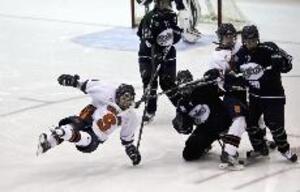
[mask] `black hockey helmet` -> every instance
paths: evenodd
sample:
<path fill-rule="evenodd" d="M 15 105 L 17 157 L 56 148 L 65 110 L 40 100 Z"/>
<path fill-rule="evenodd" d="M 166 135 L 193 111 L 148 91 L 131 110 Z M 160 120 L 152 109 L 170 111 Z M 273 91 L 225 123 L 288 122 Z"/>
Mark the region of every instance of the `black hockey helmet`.
<path fill-rule="evenodd" d="M 188 70 L 182 70 L 178 71 L 176 78 L 176 84 L 179 85 L 183 83 L 187 83 L 188 82 L 193 81 L 193 77 L 190 71 Z"/>
<path fill-rule="evenodd" d="M 121 84 L 116 90 L 115 96 L 116 104 L 123 110 L 125 110 L 129 108 L 134 101 L 135 95 L 135 91 L 133 86 L 131 85 L 125 84 Z"/>
<path fill-rule="evenodd" d="M 234 28 L 233 24 L 229 23 L 222 23 L 218 28 L 216 32 L 217 35 L 220 43 L 222 42 L 224 36 L 228 35 L 232 35 L 236 36 L 237 35 L 237 31 L 235 27 Z"/>
<path fill-rule="evenodd" d="M 176 78 L 176 84 L 178 85 L 189 82 L 193 81 L 193 77 L 190 71 L 188 70 L 180 70 L 182 71 L 178 71 Z M 191 87 L 188 87 L 180 89 L 179 88 L 178 93 L 180 93 L 182 95 L 190 95 L 193 89 Z"/>
<path fill-rule="evenodd" d="M 249 26 L 244 26 L 241 33 L 242 37 L 242 41 L 244 42 L 244 40 L 248 39 L 252 39 L 257 38 L 258 42 L 259 40 L 259 33 L 257 27 L 254 25 L 247 25 Z"/>

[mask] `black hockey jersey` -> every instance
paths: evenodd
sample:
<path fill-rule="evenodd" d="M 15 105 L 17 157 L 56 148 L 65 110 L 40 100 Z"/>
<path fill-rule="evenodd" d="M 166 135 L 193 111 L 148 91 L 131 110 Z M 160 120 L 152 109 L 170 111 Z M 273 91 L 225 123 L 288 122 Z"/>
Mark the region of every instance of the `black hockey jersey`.
<path fill-rule="evenodd" d="M 281 72 L 288 72 L 292 67 L 291 60 L 291 56 L 281 49 L 275 44 L 271 42 L 267 42 L 263 43 L 259 43 L 257 47 L 253 50 L 249 50 L 244 46 L 242 46 L 235 56 L 233 61 L 235 66 L 238 73 L 242 73 L 243 76 L 247 81 L 249 85 L 249 93 L 255 96 L 269 98 L 284 97 L 284 90 L 282 85 L 281 76 Z"/>
<path fill-rule="evenodd" d="M 139 36 L 140 40 L 146 42 L 149 47 L 154 44 L 164 47 L 166 46 L 170 46 L 176 43 L 180 40 L 182 31 L 177 25 L 177 17 L 176 13 L 169 9 L 163 9 L 163 10 L 156 8 L 152 10 L 144 16 L 138 28 L 137 35 Z"/>
<path fill-rule="evenodd" d="M 230 126 L 231 120 L 224 105 L 222 100 L 218 97 L 220 96 L 218 86 L 215 84 L 209 84 L 207 85 L 198 87 L 193 90 L 191 94 L 182 98 L 179 102 L 177 108 L 177 113 L 183 113 L 189 116 L 193 121 L 195 125 L 199 125 L 204 124 L 208 125 L 210 127 L 210 131 L 214 132 L 218 132 L 226 130 Z"/>

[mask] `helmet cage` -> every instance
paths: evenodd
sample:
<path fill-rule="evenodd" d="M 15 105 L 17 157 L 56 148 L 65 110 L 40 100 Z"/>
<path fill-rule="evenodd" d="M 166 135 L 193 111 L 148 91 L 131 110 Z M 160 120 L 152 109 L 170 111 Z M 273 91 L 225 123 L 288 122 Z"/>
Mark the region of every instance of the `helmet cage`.
<path fill-rule="evenodd" d="M 116 103 L 122 110 L 126 110 L 127 109 L 133 104 L 135 97 L 135 93 L 134 89 L 132 85 L 122 84 L 117 88 L 116 93 Z"/>
<path fill-rule="evenodd" d="M 223 42 L 223 40 L 225 36 L 230 36 L 230 35 L 234 37 L 234 41 L 235 40 L 237 35 L 237 31 L 233 25 L 234 24 L 228 23 L 224 23 L 220 25 L 217 30 L 216 33 L 218 37 L 219 43 L 222 44 Z"/>

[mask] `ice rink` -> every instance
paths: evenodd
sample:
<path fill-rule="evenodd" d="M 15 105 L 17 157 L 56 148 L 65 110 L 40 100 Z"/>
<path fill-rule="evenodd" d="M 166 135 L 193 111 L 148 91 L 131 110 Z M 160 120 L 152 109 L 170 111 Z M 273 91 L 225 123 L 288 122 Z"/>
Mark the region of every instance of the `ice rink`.
<path fill-rule="evenodd" d="M 57 123 L 61 118 L 78 113 L 90 100 L 77 90 L 59 86 L 56 80 L 61 73 L 79 74 L 82 79 L 95 78 L 114 83 L 126 82 L 135 85 L 138 94 L 137 98 L 141 97 L 142 86 L 139 74 L 136 51 L 138 42 L 134 35 L 135 29 L 130 29 L 129 0 L 42 0 L 0 0 L 0 149 L 0 192 L 7 192 L 167 192 L 191 192 L 208 191 L 225 192 L 229 191 L 300 192 L 300 165 L 287 162 L 277 151 L 270 154 L 271 158 L 248 166 L 245 170 L 236 172 L 220 170 L 218 167 L 220 150 L 218 143 L 214 143 L 212 151 L 203 159 L 190 163 L 184 161 L 181 156 L 186 136 L 180 135 L 172 128 L 171 121 L 175 114 L 174 109 L 165 96 L 160 98 L 158 110 L 154 122 L 145 127 L 141 144 L 142 163 L 134 168 L 125 153 L 119 139 L 119 129 L 114 133 L 110 139 L 92 154 L 83 154 L 77 151 L 72 144 L 65 143 L 39 157 L 35 156 L 38 135 Z M 291 145 L 300 156 L 300 129 L 299 125 L 300 89 L 300 39 L 299 34 L 300 0 L 237 0 L 237 4 L 248 19 L 259 27 L 262 41 L 274 41 L 294 57 L 294 68 L 290 73 L 282 75 L 287 96 L 286 113 L 286 127 Z M 210 24 L 201 24 L 198 29 L 205 35 L 196 46 L 178 45 L 184 48 L 178 50 L 177 69 L 190 69 L 195 77 L 200 77 L 206 69 L 207 60 L 214 46 L 211 42 L 217 26 Z M 127 34 L 120 34 L 118 38 L 109 37 L 103 40 L 103 32 L 111 31 L 115 33 L 122 28 L 129 33 L 129 41 L 119 45 L 119 40 Z M 241 146 L 241 157 L 251 147 L 245 134 Z M 109 46 L 102 46 L 104 41 Z M 137 111 L 141 115 L 141 108 Z"/>

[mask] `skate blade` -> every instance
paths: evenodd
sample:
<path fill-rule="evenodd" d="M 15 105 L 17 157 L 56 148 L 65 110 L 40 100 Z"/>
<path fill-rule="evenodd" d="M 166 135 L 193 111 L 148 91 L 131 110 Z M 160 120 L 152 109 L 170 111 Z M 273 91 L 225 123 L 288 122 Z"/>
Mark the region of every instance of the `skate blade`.
<path fill-rule="evenodd" d="M 244 169 L 244 165 L 242 164 L 235 165 L 231 165 L 227 163 L 220 163 L 219 166 L 220 169 L 225 169 L 233 171 L 240 171 Z"/>

